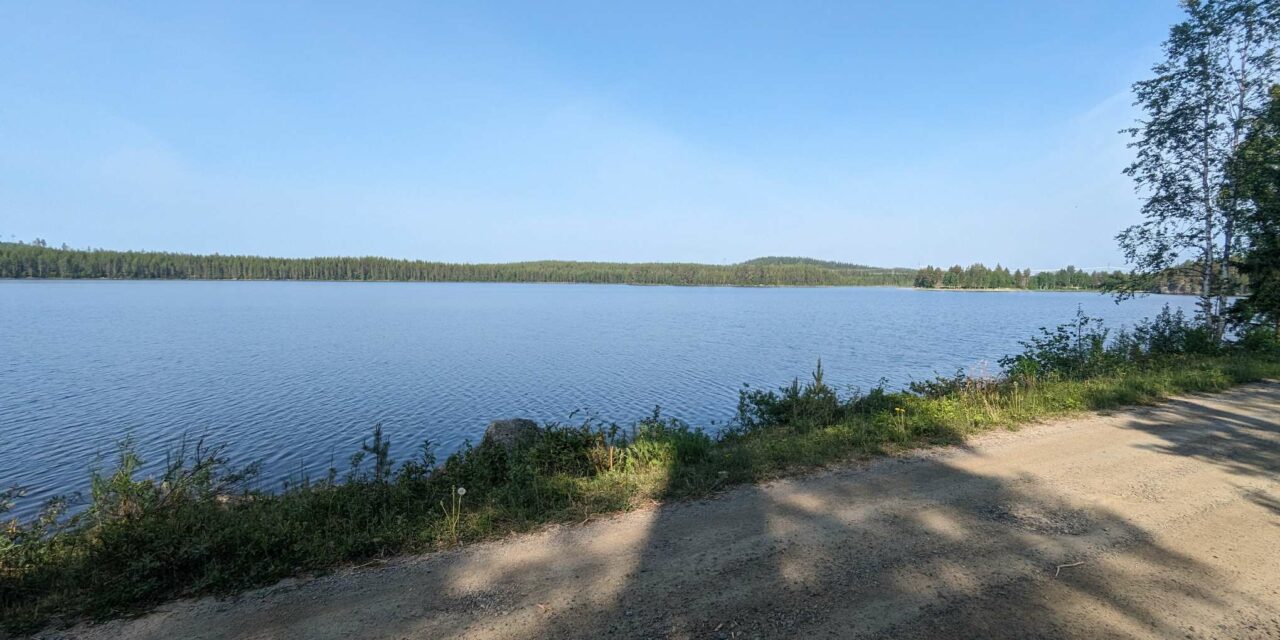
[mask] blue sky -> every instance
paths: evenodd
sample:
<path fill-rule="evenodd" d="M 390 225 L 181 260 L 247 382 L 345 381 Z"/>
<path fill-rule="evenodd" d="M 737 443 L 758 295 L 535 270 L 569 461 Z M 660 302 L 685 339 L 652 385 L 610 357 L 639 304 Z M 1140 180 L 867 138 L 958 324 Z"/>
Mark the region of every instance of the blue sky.
<path fill-rule="evenodd" d="M 69 2 L 0 2 L 0 236 L 82 246 L 295 256 L 370 254 L 454 261 L 503 261 L 541 258 L 731 262 L 762 255 L 801 255 L 883 265 L 986 261 L 1035 268 L 1120 265 L 1114 233 L 1137 219 L 1137 199 L 1121 170 L 1130 156 L 1119 130 L 1135 118 L 1127 87 L 1146 74 L 1179 11 L 1175 0 L 1108 0 L 929 2 L 690 2 L 404 3 Z"/>

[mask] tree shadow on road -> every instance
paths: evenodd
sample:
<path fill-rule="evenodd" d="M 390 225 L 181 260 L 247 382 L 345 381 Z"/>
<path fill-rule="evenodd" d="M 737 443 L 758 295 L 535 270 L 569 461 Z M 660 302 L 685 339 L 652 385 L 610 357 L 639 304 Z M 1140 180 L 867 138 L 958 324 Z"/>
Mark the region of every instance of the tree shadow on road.
<path fill-rule="evenodd" d="M 528 637 L 1109 637 L 1197 635 L 1214 616 L 1255 598 L 1234 588 L 1232 577 L 1159 543 L 1154 535 L 1121 513 L 1067 496 L 1031 476 L 985 476 L 943 458 L 910 462 L 882 461 L 867 471 L 847 471 L 741 489 L 713 501 L 664 507 L 650 518 L 639 558 L 608 556 L 631 567 L 598 589 L 608 597 L 544 612 Z M 1234 398 L 1235 412 L 1180 399 L 1125 424 L 1161 437 L 1162 444 L 1142 446 L 1155 453 L 1210 462 L 1239 475 L 1275 477 L 1280 463 L 1276 421 L 1253 417 L 1273 415 L 1280 394 L 1275 388 Z M 1251 492 L 1250 501 L 1275 512 L 1280 502 L 1267 493 Z M 1276 604 L 1255 603 L 1276 624 Z M 1247 615 L 1242 616 L 1240 635 L 1249 635 Z M 520 582 L 519 574 L 500 577 L 497 582 Z"/>
<path fill-rule="evenodd" d="M 1240 602 L 1229 580 L 1202 563 L 1158 544 L 1150 533 L 1109 510 L 1065 500 L 1030 476 L 994 477 L 971 472 L 943 461 L 883 462 L 870 472 L 843 472 L 740 489 L 715 500 L 664 507 L 647 519 L 642 550 L 603 549 L 597 556 L 572 535 L 547 560 L 572 564 L 573 583 L 532 586 L 513 600 L 542 591 L 545 607 L 506 631 L 489 624 L 494 637 L 592 638 L 913 637 L 1084 637 L 1181 636 L 1200 622 L 1196 616 Z M 549 571 L 546 566 L 518 564 L 485 576 L 490 585 L 524 585 L 530 575 Z M 465 564 L 450 579 L 467 582 Z"/>
<path fill-rule="evenodd" d="M 1191 397 L 1172 400 L 1150 409 L 1128 422 L 1126 426 L 1146 432 L 1159 438 L 1161 442 L 1149 446 L 1154 451 L 1201 460 L 1220 466 L 1235 475 L 1275 477 L 1280 470 L 1280 443 L 1276 423 L 1280 418 L 1280 393 L 1275 385 L 1255 385 L 1231 392 L 1230 410 L 1224 407 L 1212 397 Z"/>

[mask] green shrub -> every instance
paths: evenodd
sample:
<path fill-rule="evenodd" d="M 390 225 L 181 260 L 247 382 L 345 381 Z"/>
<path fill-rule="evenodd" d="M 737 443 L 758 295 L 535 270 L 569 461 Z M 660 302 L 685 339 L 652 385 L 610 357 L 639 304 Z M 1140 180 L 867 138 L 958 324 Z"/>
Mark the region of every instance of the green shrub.
<path fill-rule="evenodd" d="M 1181 309 L 1173 310 L 1167 304 L 1155 318 L 1141 320 L 1131 331 L 1123 329 L 1113 335 L 1100 319 L 1090 317 L 1079 309 L 1074 320 L 1051 329 L 1041 328 L 1038 335 L 1021 342 L 1023 353 L 1002 358 L 1000 362 L 1006 378 L 1023 380 L 1041 378 L 1083 379 L 1117 372 L 1127 367 L 1140 366 L 1152 360 L 1167 356 L 1192 354 L 1208 356 L 1221 353 L 1224 347 L 1216 341 L 1207 327 L 1188 321 Z"/>
<path fill-rule="evenodd" d="M 802 384 L 797 377 L 792 384 L 774 391 L 754 390 L 745 387 L 740 392 L 737 422 L 743 429 L 750 430 L 784 425 L 796 431 L 803 431 L 828 424 L 838 420 L 843 408 L 837 393 L 825 383 L 821 361 L 819 361 L 810 381 Z"/>
<path fill-rule="evenodd" d="M 552 475 L 563 474 L 576 477 L 584 477 L 592 475 L 598 471 L 592 452 L 600 443 L 602 434 L 588 423 L 578 427 L 555 425 L 549 425 L 544 429 L 539 437 L 521 445 L 512 452 L 515 464 L 527 466 L 529 470 L 538 475 Z"/>
<path fill-rule="evenodd" d="M 1056 376 L 1075 379 L 1101 374 L 1111 370 L 1124 359 L 1118 352 L 1107 349 L 1109 331 L 1100 319 L 1090 317 L 1078 308 L 1075 319 L 1071 322 L 1060 325 L 1053 329 L 1041 328 L 1040 333 L 1019 344 L 1024 347 L 1023 353 L 1003 358 L 999 362 L 1007 375 L 1025 378 Z"/>
<path fill-rule="evenodd" d="M 1240 349 L 1248 352 L 1274 354 L 1280 353 L 1280 337 L 1277 333 L 1275 327 L 1255 325 L 1243 328 L 1239 333 L 1237 344 Z"/>
<path fill-rule="evenodd" d="M 962 367 L 953 376 L 944 376 L 940 375 L 928 380 L 911 382 L 908 387 L 911 392 L 923 397 L 934 399 L 946 397 L 962 392 L 969 383 L 970 378 Z"/>
<path fill-rule="evenodd" d="M 643 466 L 659 466 L 672 467 L 678 465 L 690 466 L 702 463 L 709 459 L 714 445 L 713 439 L 701 429 L 692 428 L 688 424 L 673 418 L 663 418 L 656 408 L 654 414 L 639 423 L 626 449 L 628 462 Z"/>

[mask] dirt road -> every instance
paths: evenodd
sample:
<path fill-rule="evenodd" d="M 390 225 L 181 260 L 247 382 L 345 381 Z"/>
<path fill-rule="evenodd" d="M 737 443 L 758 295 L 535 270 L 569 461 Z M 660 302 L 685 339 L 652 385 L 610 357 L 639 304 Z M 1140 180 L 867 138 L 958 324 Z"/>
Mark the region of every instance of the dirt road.
<path fill-rule="evenodd" d="M 1182 398 L 1157 407 L 1082 418 L 989 435 L 962 447 L 939 450 L 733 491 L 709 500 L 632 513 L 591 523 L 266 589 L 234 600 L 175 603 L 144 618 L 77 630 L 72 635 L 99 638 L 695 638 L 1026 637 L 1280 638 L 1280 384 L 1262 384 L 1215 396 Z"/>

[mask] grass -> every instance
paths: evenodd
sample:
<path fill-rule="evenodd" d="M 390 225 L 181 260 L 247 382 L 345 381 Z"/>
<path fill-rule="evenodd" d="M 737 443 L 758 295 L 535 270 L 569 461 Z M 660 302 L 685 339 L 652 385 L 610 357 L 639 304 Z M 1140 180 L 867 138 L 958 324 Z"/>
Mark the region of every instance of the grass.
<path fill-rule="evenodd" d="M 1085 411 L 1149 403 L 1179 393 L 1220 391 L 1245 382 L 1280 377 L 1280 359 L 1272 349 L 1235 348 L 1207 353 L 1152 353 L 1150 346 L 1118 355 L 1132 346 L 1120 339 L 1114 349 L 1091 350 L 1089 337 L 1078 332 L 1065 348 L 1077 358 L 1055 362 L 1043 343 L 1028 342 L 1028 352 L 1005 363 L 1009 373 L 996 379 L 944 378 L 914 385 L 912 391 L 839 394 L 824 382 L 820 364 L 811 380 L 773 391 L 744 389 L 736 427 L 713 436 L 656 412 L 628 428 L 600 424 L 552 425 L 511 449 L 487 443 L 463 449 L 438 465 L 427 444 L 418 458 L 395 465 L 380 429 L 362 446 L 341 478 L 336 470 L 321 480 L 299 482 L 277 494 L 246 490 L 253 468 L 234 469 L 218 447 L 196 446 L 175 451 L 162 477 L 136 479 L 139 462 L 128 443 L 122 444 L 116 468 L 94 474 L 88 505 L 74 516 L 65 516 L 65 503 L 55 501 L 40 519 L 8 522 L 0 535 L 0 619 L 7 633 L 27 633 L 45 625 L 133 614 L 175 597 L 233 593 L 299 575 L 397 554 L 423 552 L 641 506 L 656 500 L 702 496 L 734 484 L 754 482 L 890 451 L 957 442 L 974 433 Z"/>

